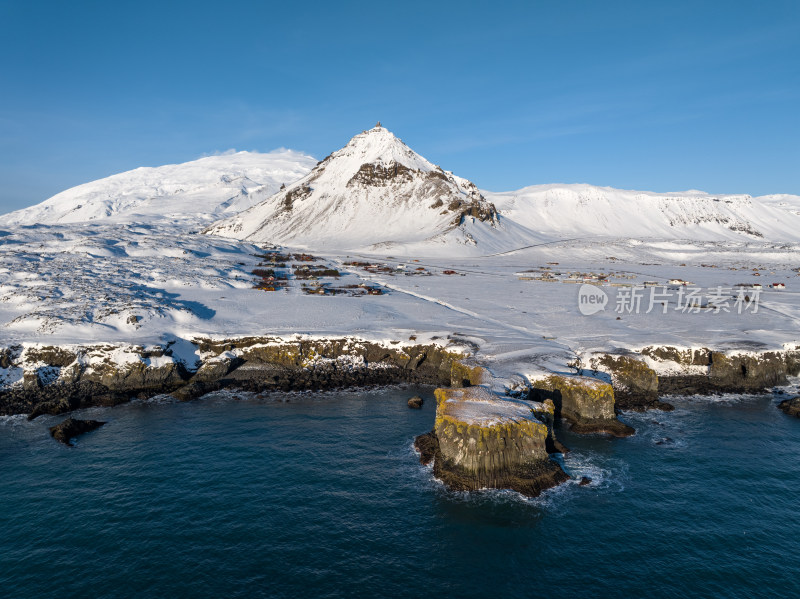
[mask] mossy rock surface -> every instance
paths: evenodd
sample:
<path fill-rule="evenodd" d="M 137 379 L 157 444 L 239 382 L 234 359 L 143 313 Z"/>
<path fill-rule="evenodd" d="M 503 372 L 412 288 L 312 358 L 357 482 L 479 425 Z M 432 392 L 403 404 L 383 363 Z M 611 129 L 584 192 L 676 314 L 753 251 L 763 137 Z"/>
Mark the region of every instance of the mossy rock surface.
<path fill-rule="evenodd" d="M 551 400 L 555 407 L 556 416 L 564 419 L 572 424 L 572 430 L 580 434 L 601 433 L 617 436 L 629 436 L 635 433 L 633 428 L 620 422 L 616 417 L 614 389 L 611 384 L 590 377 L 557 375 L 553 374 L 542 379 L 534 381 L 530 396 L 531 399 L 541 401 Z"/>
<path fill-rule="evenodd" d="M 437 405 L 434 432 L 438 443 L 439 465 L 463 480 L 458 489 L 466 485 L 475 489 L 484 487 L 505 488 L 505 479 L 520 469 L 548 460 L 547 445 L 550 429 L 534 412 L 528 402 L 497 397 L 484 387 L 475 386 L 462 389 L 436 389 L 435 394 Z"/>
<path fill-rule="evenodd" d="M 594 378 L 579 376 L 550 375 L 533 383 L 534 391 L 544 396 L 541 400 L 552 399 L 556 409 L 556 415 L 573 421 L 615 418 L 615 397 L 612 385 Z"/>

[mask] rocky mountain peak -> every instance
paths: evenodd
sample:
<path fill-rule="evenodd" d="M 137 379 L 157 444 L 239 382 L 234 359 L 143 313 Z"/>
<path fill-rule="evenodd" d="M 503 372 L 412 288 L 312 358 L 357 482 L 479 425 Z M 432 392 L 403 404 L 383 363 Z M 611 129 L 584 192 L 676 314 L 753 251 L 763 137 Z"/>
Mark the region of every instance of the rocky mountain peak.
<path fill-rule="evenodd" d="M 482 196 L 474 184 L 436 166 L 413 150 L 390 131 L 379 124 L 375 127 L 357 134 L 343 147 L 319 162 L 307 176 L 279 191 L 267 200 L 234 218 L 222 221 L 208 230 L 212 233 L 257 241 L 291 244 L 298 243 L 300 239 L 325 238 L 333 234 L 338 240 L 344 232 L 349 239 L 358 229 L 370 245 L 408 237 L 410 232 L 419 241 L 447 233 L 474 221 L 495 225 L 498 217 L 495 207 Z"/>

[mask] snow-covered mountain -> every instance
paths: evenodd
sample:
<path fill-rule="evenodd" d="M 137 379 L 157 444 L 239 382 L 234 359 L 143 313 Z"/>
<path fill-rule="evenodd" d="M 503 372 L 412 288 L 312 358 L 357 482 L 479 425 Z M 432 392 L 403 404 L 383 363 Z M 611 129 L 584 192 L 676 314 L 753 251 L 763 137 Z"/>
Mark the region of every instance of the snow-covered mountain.
<path fill-rule="evenodd" d="M 71 188 L 37 205 L 4 215 L 0 219 L 3 225 L 82 223 L 94 221 L 113 222 L 184 222 L 191 226 L 216 220 L 250 207 L 275 193 L 282 184 L 292 182 L 307 174 L 317 161 L 313 157 L 290 150 L 281 150 L 269 153 L 239 152 L 212 156 L 181 164 L 139 168 Z"/>
<path fill-rule="evenodd" d="M 570 185 L 556 184 L 531 186 L 516 191 L 499 193 L 483 192 L 486 197 L 495 204 L 503 217 L 546 236 L 584 237 L 605 236 L 645 239 L 689 239 L 693 240 L 758 239 L 773 241 L 800 240 L 800 196 L 782 195 L 755 197 L 744 195 L 714 195 L 695 190 L 676 193 L 660 193 L 623 190 L 580 184 Z"/>
<path fill-rule="evenodd" d="M 476 244 L 475 235 L 484 236 L 498 225 L 496 210 L 482 195 L 474 184 L 433 164 L 412 150 L 389 131 L 379 125 L 354 137 L 348 144 L 319 163 L 308 175 L 248 210 L 211 226 L 206 233 L 252 241 L 322 248 L 387 248 L 399 244 L 427 242 L 450 245 Z"/>
<path fill-rule="evenodd" d="M 137 169 L 69 189 L 40 204 L 0 217 L 0 225 L 143 222 L 161 226 L 168 224 L 230 238 L 318 249 L 337 249 L 449 255 L 483 255 L 560 239 L 611 237 L 616 238 L 712 241 L 800 242 L 800 196 L 714 195 L 698 191 L 667 193 L 631 191 L 580 184 L 537 185 L 510 192 L 490 192 L 429 162 L 379 125 L 352 138 L 348 144 L 318 163 L 310 156 L 286 149 L 264 154 L 243 152 L 214 156 L 176 165 Z"/>

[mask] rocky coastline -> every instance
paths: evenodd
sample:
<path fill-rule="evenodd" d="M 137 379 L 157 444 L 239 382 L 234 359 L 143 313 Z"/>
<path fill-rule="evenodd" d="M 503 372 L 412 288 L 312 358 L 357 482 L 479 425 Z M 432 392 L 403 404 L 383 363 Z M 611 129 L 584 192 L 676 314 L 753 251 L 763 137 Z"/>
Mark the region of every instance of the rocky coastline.
<path fill-rule="evenodd" d="M 582 356 L 571 365 L 575 373 L 552 373 L 530 378 L 525 393 L 498 394 L 491 374 L 476 363 L 475 348 L 452 339 L 440 344 L 380 343 L 351 338 L 289 340 L 256 336 L 231 339 L 198 338 L 191 342 L 191 355 L 170 344 L 151 346 L 116 345 L 7 347 L 0 352 L 0 383 L 16 373 L 18 383 L 0 387 L 0 415 L 27 414 L 29 419 L 96 406 L 111 406 L 168 392 L 180 400 L 190 400 L 223 388 L 255 392 L 286 391 L 315 391 L 405 383 L 437 385 L 435 428 L 414 440 L 422 463 L 432 463 L 434 475 L 452 489 L 508 488 L 532 497 L 569 478 L 549 454 L 568 451 L 555 436 L 554 424 L 561 419 L 576 433 L 627 437 L 636 431 L 617 418 L 625 410 L 672 409 L 661 397 L 671 394 L 756 393 L 781 385 L 800 372 L 800 350 L 726 353 L 702 349 L 657 348 Z M 789 415 L 800 416 L 798 398 L 783 401 L 779 407 Z M 82 432 L 80 421 L 68 419 L 61 427 Z M 408 407 L 420 408 L 422 399 L 413 397 Z M 58 433 L 68 441 L 71 436 L 67 429 Z M 196 358 L 189 366 L 186 355 Z"/>
<path fill-rule="evenodd" d="M 595 354 L 576 360 L 573 366 L 579 374 L 605 378 L 614 387 L 617 410 L 645 411 L 650 409 L 673 410 L 673 406 L 662 399 L 671 395 L 716 395 L 726 393 L 760 393 L 789 383 L 788 377 L 800 375 L 800 349 L 795 348 L 778 351 L 764 351 L 757 348 L 747 351 L 719 351 L 706 348 L 687 349 L 665 346 L 661 347 L 646 347 L 636 352 L 621 349 L 617 353 Z"/>
<path fill-rule="evenodd" d="M 200 357 L 190 370 L 169 345 L 152 347 L 103 345 L 84 347 L 14 347 L 3 350 L 0 368 L 15 369 L 22 374 L 22 383 L 0 389 L 0 415 L 28 414 L 31 419 L 43 414 L 60 414 L 87 407 L 116 405 L 134 399 L 169 393 L 181 400 L 190 400 L 221 388 L 257 392 L 282 391 L 314 391 L 408 383 L 460 387 L 478 383 L 479 369 L 461 363 L 469 354 L 460 346 L 381 344 L 352 339 L 328 339 L 288 341 L 262 337 L 220 340 L 202 339 L 194 341 Z"/>

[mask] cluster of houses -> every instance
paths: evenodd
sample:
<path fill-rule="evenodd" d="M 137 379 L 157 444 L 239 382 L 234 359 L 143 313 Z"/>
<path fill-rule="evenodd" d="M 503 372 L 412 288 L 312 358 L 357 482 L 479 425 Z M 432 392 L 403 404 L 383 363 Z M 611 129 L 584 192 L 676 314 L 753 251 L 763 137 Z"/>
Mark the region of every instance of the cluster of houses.
<path fill-rule="evenodd" d="M 575 271 L 564 274 L 560 272 L 553 271 L 550 267 L 540 267 L 542 268 L 517 273 L 518 279 L 523 280 L 550 282 L 575 283 L 579 283 L 594 284 L 598 285 L 607 284 L 610 274 L 589 272 L 579 272 Z"/>
<path fill-rule="evenodd" d="M 629 282 L 612 282 L 611 279 L 636 279 L 637 275 L 626 273 L 617 273 L 573 272 L 563 273 L 554 271 L 548 266 L 515 273 L 519 280 L 526 281 L 577 283 L 601 285 L 607 285 L 615 287 L 629 287 L 633 284 Z M 667 281 L 666 285 L 672 287 L 691 287 L 696 286 L 693 282 L 679 278 L 672 278 Z M 738 288 L 746 288 L 756 290 L 764 289 L 761 283 L 745 283 L 734 286 Z M 665 286 L 664 282 L 656 281 L 645 281 L 640 284 L 646 287 L 660 287 Z M 784 290 L 786 287 L 784 283 L 776 282 L 768 286 L 773 290 Z"/>

